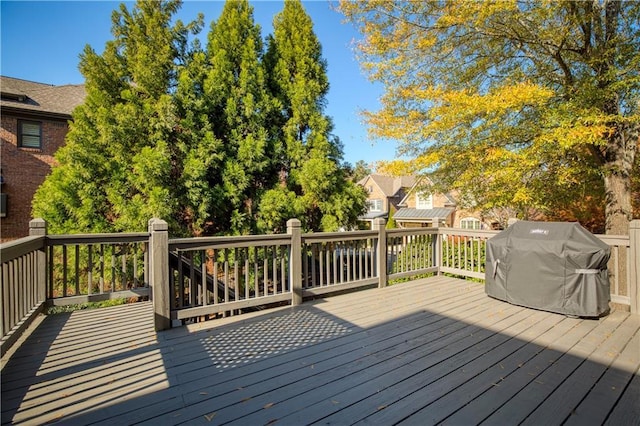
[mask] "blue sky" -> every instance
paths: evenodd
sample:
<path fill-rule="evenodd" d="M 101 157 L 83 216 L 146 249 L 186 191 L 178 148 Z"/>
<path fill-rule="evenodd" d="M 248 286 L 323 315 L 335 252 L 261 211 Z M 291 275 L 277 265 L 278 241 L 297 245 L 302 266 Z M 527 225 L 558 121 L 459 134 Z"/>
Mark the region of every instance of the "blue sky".
<path fill-rule="evenodd" d="M 1 75 L 57 85 L 83 83 L 83 78 L 78 69 L 79 55 L 87 43 L 101 53 L 106 41 L 111 39 L 111 12 L 118 8 L 119 2 L 105 1 L 10 1 L 1 0 L 0 4 L 1 12 Z M 368 138 L 366 128 L 359 114 L 360 110 L 378 110 L 382 87 L 367 80 L 355 58 L 353 43 L 360 36 L 351 25 L 343 23 L 343 16 L 331 8 L 335 1 L 317 1 L 304 1 L 304 6 L 314 23 L 314 30 L 323 47 L 323 55 L 328 63 L 328 75 L 331 87 L 327 99 L 328 103 L 325 113 L 332 117 L 335 125 L 334 134 L 340 138 L 344 145 L 344 159 L 352 164 L 359 160 L 370 163 L 380 160 L 394 159 L 395 144 L 389 141 L 373 141 Z M 204 42 L 211 21 L 217 19 L 223 7 L 223 1 L 202 1 L 186 0 L 177 16 L 185 22 L 193 20 L 200 11 L 205 15 L 205 26 L 199 36 Z M 264 35 L 271 33 L 273 16 L 282 10 L 283 1 L 251 1 L 256 22 L 261 25 Z M 129 9 L 133 5 L 127 1 Z"/>

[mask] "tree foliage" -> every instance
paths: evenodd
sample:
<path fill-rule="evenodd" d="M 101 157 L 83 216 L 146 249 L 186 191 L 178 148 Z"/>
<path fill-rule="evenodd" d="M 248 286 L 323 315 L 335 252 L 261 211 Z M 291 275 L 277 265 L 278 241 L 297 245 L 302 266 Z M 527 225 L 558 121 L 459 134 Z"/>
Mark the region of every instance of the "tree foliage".
<path fill-rule="evenodd" d="M 411 156 L 410 164 L 397 162 L 386 165 L 388 170 L 433 172 L 433 179 L 443 188 L 460 190 L 467 204 L 483 209 L 511 207 L 523 212 L 533 208 L 549 212 L 575 209 L 569 216 L 584 214 L 580 199 L 605 200 L 607 232 L 627 233 L 627 222 L 631 217 L 631 177 L 639 171 L 633 167 L 639 133 L 640 43 L 640 3 L 609 0 L 595 2 L 488 0 L 472 2 L 390 2 L 346 1 L 340 3 L 341 10 L 365 35 L 358 47 L 362 64 L 372 79 L 383 82 L 386 89 L 382 110 L 366 114 L 373 136 L 401 140 L 400 153 Z"/>
<path fill-rule="evenodd" d="M 365 195 L 362 189 L 347 179 L 346 169 L 340 165 L 342 150 L 339 140 L 331 135 L 333 126 L 330 118 L 323 113 L 329 86 L 326 70 L 326 63 L 322 57 L 321 46 L 313 31 L 313 24 L 299 0 L 285 2 L 284 10 L 274 18 L 274 34 L 268 40 L 267 63 L 269 78 L 269 85 L 278 103 L 280 115 L 273 120 L 280 123 L 279 134 L 280 147 L 276 150 L 281 156 L 279 175 L 280 179 L 279 186 L 268 191 L 264 196 L 268 201 L 261 206 L 260 221 L 264 229 L 282 230 L 291 214 L 300 219 L 304 229 L 332 231 L 346 224 L 354 224 L 364 209 Z"/>
<path fill-rule="evenodd" d="M 312 31 L 312 26 L 299 1 L 287 2 L 277 27 L 266 55 L 260 28 L 254 23 L 252 6 L 246 1 L 227 1 L 218 20 L 211 23 L 204 49 L 197 38 L 189 44 L 189 36 L 198 34 L 203 25 L 203 16 L 186 25 L 173 19 L 182 2 L 170 0 L 158 2 L 138 1 L 130 12 L 123 4 L 112 14 L 114 40 L 108 42 L 100 55 L 87 45 L 81 56 L 80 68 L 86 80 L 87 101 L 75 111 L 65 147 L 55 155 L 59 164 L 37 192 L 33 204 L 33 214 L 48 220 L 52 232 L 85 232 L 144 231 L 151 216 L 168 220 L 172 234 L 183 235 L 233 234 L 282 231 L 285 221 L 298 216 L 308 230 L 332 229 L 353 224 L 364 205 L 364 195 L 348 180 L 339 164 L 342 154 L 338 139 L 331 136 L 331 120 L 322 114 L 328 82 L 320 45 Z"/>
<path fill-rule="evenodd" d="M 351 175 L 352 181 L 357 182 L 363 179 L 369 175 L 373 173 L 373 171 L 369 164 L 368 164 L 363 160 L 358 160 L 351 171 Z"/>
<path fill-rule="evenodd" d="M 85 85 L 87 93 L 86 102 L 75 110 L 66 143 L 55 155 L 59 164 L 35 194 L 33 205 L 34 215 L 43 217 L 49 222 L 52 232 L 107 231 L 144 230 L 150 217 L 162 217 L 169 221 L 173 229 L 177 228 L 178 220 L 173 213 L 178 207 L 177 190 L 172 181 L 176 116 L 171 92 L 176 82 L 178 66 L 186 59 L 186 41 L 189 34 L 199 30 L 199 21 L 186 25 L 179 21 L 172 23 L 172 17 L 180 5 L 177 1 L 139 2 L 131 12 L 123 5 L 112 14 L 112 32 L 114 39 L 108 42 L 102 54 L 98 54 L 88 45 L 80 56 L 80 69 L 86 79 Z"/>
<path fill-rule="evenodd" d="M 272 133 L 268 127 L 269 112 L 273 109 L 270 95 L 267 91 L 262 61 L 263 45 L 259 27 L 254 23 L 252 7 L 246 2 L 226 2 L 218 21 L 212 22 L 207 38 L 206 50 L 196 50 L 182 73 L 176 96 L 183 118 L 185 158 L 186 162 L 183 175 L 187 205 L 193 218 L 192 234 L 247 233 L 256 231 L 255 212 L 261 193 L 275 182 L 273 176 Z"/>

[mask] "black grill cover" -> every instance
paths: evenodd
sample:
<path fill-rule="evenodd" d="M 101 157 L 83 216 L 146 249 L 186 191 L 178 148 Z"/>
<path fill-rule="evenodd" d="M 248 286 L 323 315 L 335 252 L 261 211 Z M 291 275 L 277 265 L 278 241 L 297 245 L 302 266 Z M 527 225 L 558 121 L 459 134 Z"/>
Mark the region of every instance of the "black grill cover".
<path fill-rule="evenodd" d="M 607 265 L 610 255 L 610 247 L 577 223 L 519 221 L 487 241 L 485 277 L 485 292 L 490 296 L 513 304 L 570 315 L 594 317 L 601 315 L 609 311 L 610 288 Z"/>

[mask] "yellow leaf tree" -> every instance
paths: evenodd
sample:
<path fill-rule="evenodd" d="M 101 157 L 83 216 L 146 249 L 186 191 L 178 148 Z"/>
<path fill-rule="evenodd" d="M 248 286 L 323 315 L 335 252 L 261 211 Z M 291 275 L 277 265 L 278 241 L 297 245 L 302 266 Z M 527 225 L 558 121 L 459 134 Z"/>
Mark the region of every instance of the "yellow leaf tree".
<path fill-rule="evenodd" d="M 607 233 L 628 233 L 628 222 L 632 217 L 631 186 L 640 129 L 639 107 L 640 65 L 640 2 L 601 0 L 579 2 L 550 0 L 458 1 L 383 1 L 345 0 L 340 3 L 340 11 L 364 34 L 357 46 L 360 62 L 371 79 L 382 82 L 385 88 L 381 110 L 365 113 L 372 136 L 399 140 L 399 154 L 412 159 L 402 164 L 393 161 L 387 168 L 430 173 L 434 181 L 444 189 L 461 191 L 463 201 L 480 209 L 511 207 L 522 213 L 533 208 L 547 212 L 567 208 L 586 196 L 604 205 Z"/>

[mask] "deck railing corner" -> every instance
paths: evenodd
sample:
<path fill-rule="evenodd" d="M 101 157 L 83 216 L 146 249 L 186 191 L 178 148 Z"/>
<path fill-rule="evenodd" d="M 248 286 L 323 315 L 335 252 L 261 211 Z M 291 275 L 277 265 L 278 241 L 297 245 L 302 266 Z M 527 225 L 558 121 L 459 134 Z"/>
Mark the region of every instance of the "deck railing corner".
<path fill-rule="evenodd" d="M 23 333 L 38 315 L 44 310 L 46 302 L 46 272 L 47 262 L 45 238 L 46 234 L 46 222 L 41 219 L 35 219 L 30 222 L 29 236 L 8 243 L 2 244 L 1 256 L 0 289 L 0 354 L 4 355 Z"/>

